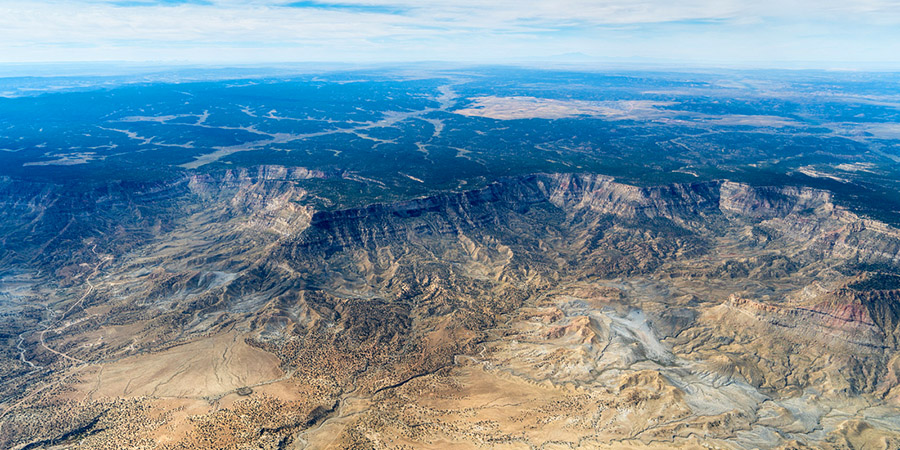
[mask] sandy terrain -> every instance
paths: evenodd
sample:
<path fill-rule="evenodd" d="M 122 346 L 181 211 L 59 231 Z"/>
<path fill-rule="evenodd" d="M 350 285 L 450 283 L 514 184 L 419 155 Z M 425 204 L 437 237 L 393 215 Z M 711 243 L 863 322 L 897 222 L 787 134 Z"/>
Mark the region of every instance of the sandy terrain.
<path fill-rule="evenodd" d="M 247 345 L 242 336 L 236 333 L 226 333 L 177 346 L 159 353 L 129 357 L 110 364 L 98 365 L 93 374 L 84 376 L 86 382 L 78 388 L 94 398 L 109 397 L 182 397 L 191 398 L 220 396 L 238 388 L 280 378 L 284 375 L 278 366 L 278 360 L 271 354 Z"/>

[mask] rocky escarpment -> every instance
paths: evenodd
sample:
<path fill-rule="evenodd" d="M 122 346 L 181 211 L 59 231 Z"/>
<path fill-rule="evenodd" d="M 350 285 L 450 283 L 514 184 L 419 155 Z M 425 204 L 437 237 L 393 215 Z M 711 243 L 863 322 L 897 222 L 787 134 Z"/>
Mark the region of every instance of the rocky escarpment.
<path fill-rule="evenodd" d="M 379 204 L 344 210 L 315 212 L 310 219 L 311 228 L 297 239 L 301 245 L 323 244 L 356 245 L 372 240 L 389 240 L 408 232 L 450 233 L 499 223 L 503 214 L 525 212 L 534 207 L 554 207 L 574 220 L 585 220 L 585 214 L 651 222 L 655 219 L 664 219 L 681 228 L 711 228 L 732 217 L 769 229 L 787 238 L 808 244 L 811 249 L 861 261 L 900 263 L 900 233 L 881 223 L 859 217 L 834 205 L 828 192 L 813 189 L 790 187 L 785 188 L 757 187 L 726 181 L 679 184 L 655 187 L 636 187 L 615 182 L 612 178 L 599 175 L 554 174 L 523 177 L 499 181 L 479 190 L 437 195 L 391 204 Z M 420 218 L 428 213 L 428 221 Z"/>
<path fill-rule="evenodd" d="M 316 212 L 310 222 L 311 228 L 297 240 L 300 245 L 311 245 L 326 242 L 343 246 L 360 244 L 370 241 L 386 241 L 408 233 L 456 233 L 462 230 L 488 227 L 500 225 L 504 217 L 513 214 L 523 215 L 537 208 L 571 217 L 567 220 L 591 220 L 585 214 L 593 217 L 608 216 L 637 220 L 668 219 L 680 224 L 719 214 L 719 188 L 722 184 L 717 182 L 676 185 L 652 188 L 640 188 L 614 182 L 611 177 L 591 175 L 534 175 L 495 182 L 482 189 L 457 193 L 436 195 L 392 204 L 378 204 L 346 210 Z"/>
<path fill-rule="evenodd" d="M 488 229 L 493 226 L 500 226 L 500 217 L 514 211 L 527 211 L 530 206 L 547 201 L 548 192 L 540 177 L 534 176 L 521 179 L 507 180 L 492 184 L 482 189 L 458 193 L 442 194 L 391 204 L 376 204 L 365 207 L 335 211 L 323 211 L 315 213 L 310 220 L 310 228 L 296 242 L 302 246 L 325 245 L 350 246 L 402 238 L 406 233 L 423 234 L 451 234 L 478 228 Z"/>
<path fill-rule="evenodd" d="M 829 215 L 834 209 L 831 194 L 823 191 L 793 187 L 752 187 L 745 184 L 730 182 L 721 182 L 719 186 L 719 206 L 722 211 L 745 217 L 762 220 L 785 217 L 793 213 L 804 212 L 810 219 L 814 216 Z"/>
<path fill-rule="evenodd" d="M 230 170 L 214 175 L 195 175 L 189 178 L 189 184 L 192 194 L 198 195 L 210 204 L 227 204 L 229 216 L 247 217 L 246 225 L 255 230 L 275 233 L 280 236 L 294 235 L 305 229 L 313 213 L 309 193 L 301 185 L 304 180 L 321 179 L 336 175 L 317 170 L 310 170 L 303 168 L 288 168 L 280 166 L 262 166 L 253 171 L 246 169 Z"/>
<path fill-rule="evenodd" d="M 0 178 L 0 262 L 6 266 L 21 265 L 38 267 L 44 271 L 57 271 L 76 261 L 89 264 L 96 261 L 99 254 L 123 254 L 175 230 L 192 216 L 201 213 L 222 225 L 234 218 L 246 219 L 245 225 L 253 230 L 284 235 L 295 233 L 306 227 L 312 212 L 310 207 L 304 204 L 308 193 L 297 184 L 306 180 L 330 176 L 320 171 L 276 166 L 262 166 L 253 170 L 245 169 L 226 171 L 212 175 L 179 176 L 167 181 L 139 183 L 133 182 L 45 182 Z M 62 277 L 71 276 L 80 270 L 75 263 Z"/>
<path fill-rule="evenodd" d="M 664 218 L 680 222 L 686 222 L 704 215 L 715 214 L 719 211 L 722 182 L 703 182 L 652 187 L 636 187 L 615 182 L 612 178 L 603 176 L 557 174 L 548 176 L 545 182 L 550 190 L 550 202 L 564 209 L 574 211 L 586 209 L 603 214 L 611 214 L 622 217 Z"/>
<path fill-rule="evenodd" d="M 154 236 L 172 230 L 178 218 L 204 210 L 208 214 L 217 214 L 216 222 L 243 217 L 249 229 L 296 237 L 305 242 L 351 242 L 355 238 L 372 239 L 402 232 L 397 227 L 417 227 L 439 233 L 494 224 L 501 214 L 487 209 L 526 210 L 534 205 L 553 206 L 570 215 L 584 215 L 585 211 L 628 219 L 662 219 L 683 227 L 713 226 L 714 221 L 730 215 L 759 222 L 763 226 L 799 240 L 816 240 L 810 249 L 864 262 L 900 263 L 900 234 L 877 221 L 865 220 L 834 206 L 826 192 L 800 188 L 759 188 L 731 182 L 704 182 L 655 187 L 635 187 L 617 183 L 610 177 L 591 175 L 538 175 L 500 181 L 479 190 L 436 195 L 393 204 L 381 204 L 339 211 L 315 211 L 315 200 L 303 186 L 305 181 L 336 176 L 319 171 L 266 165 L 252 170 L 242 169 L 175 179 L 162 183 L 81 185 L 76 190 L 67 185 L 0 179 L 0 213 L 3 219 L 4 260 L 21 263 L 31 260 L 45 268 L 65 265 L 67 259 L 90 261 L 93 256 L 81 242 L 96 238 L 97 253 L 122 253 Z M 404 224 L 383 228 L 375 224 L 387 219 L 398 225 L 405 216 L 410 218 L 432 212 L 428 226 Z M 310 223 L 314 226 L 310 232 L 302 233 Z M 72 258 L 74 252 L 83 252 L 80 258 Z"/>

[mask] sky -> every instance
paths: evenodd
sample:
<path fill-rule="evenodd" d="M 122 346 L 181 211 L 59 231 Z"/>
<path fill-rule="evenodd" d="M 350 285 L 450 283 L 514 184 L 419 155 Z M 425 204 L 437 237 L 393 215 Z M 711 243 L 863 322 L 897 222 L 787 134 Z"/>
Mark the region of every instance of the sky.
<path fill-rule="evenodd" d="M 325 1 L 259 0 L 0 0 L 0 63 L 115 61 L 177 63 L 222 63 L 251 64 L 285 62 L 337 62 L 364 63 L 438 61 L 475 63 L 558 62 L 595 63 L 624 62 L 711 66 L 859 69 L 900 69 L 900 0 L 565 0 L 547 1 L 525 0 L 347 0 Z"/>

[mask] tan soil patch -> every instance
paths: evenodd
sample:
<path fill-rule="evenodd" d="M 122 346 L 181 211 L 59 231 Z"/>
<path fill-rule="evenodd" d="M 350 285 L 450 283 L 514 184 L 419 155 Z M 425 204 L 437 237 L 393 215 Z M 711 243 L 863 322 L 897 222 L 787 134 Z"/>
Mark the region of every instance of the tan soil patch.
<path fill-rule="evenodd" d="M 193 341 L 158 353 L 128 357 L 114 363 L 102 365 L 96 377 L 86 377 L 78 390 L 90 392 L 94 398 L 107 397 L 182 397 L 195 398 L 221 395 L 243 386 L 248 386 L 282 377 L 283 373 L 275 356 L 246 344 L 242 335 L 227 333 Z"/>

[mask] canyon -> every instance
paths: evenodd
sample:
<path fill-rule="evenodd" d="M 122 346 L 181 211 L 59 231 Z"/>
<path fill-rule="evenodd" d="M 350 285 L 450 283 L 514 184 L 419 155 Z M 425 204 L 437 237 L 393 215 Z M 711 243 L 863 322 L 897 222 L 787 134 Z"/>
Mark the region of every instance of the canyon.
<path fill-rule="evenodd" d="M 338 171 L 268 165 L 172 176 L 165 181 L 79 184 L 79 189 L 56 183 L 0 178 L 2 353 L 0 360 L 0 448 L 272 448 L 564 448 L 895 449 L 900 440 L 900 230 L 839 205 L 830 191 L 806 187 L 755 185 L 726 179 L 638 186 L 595 173 L 542 173 L 501 178 L 470 189 L 445 191 L 405 200 L 332 208 L 317 194 L 317 184 L 352 176 Z"/>

